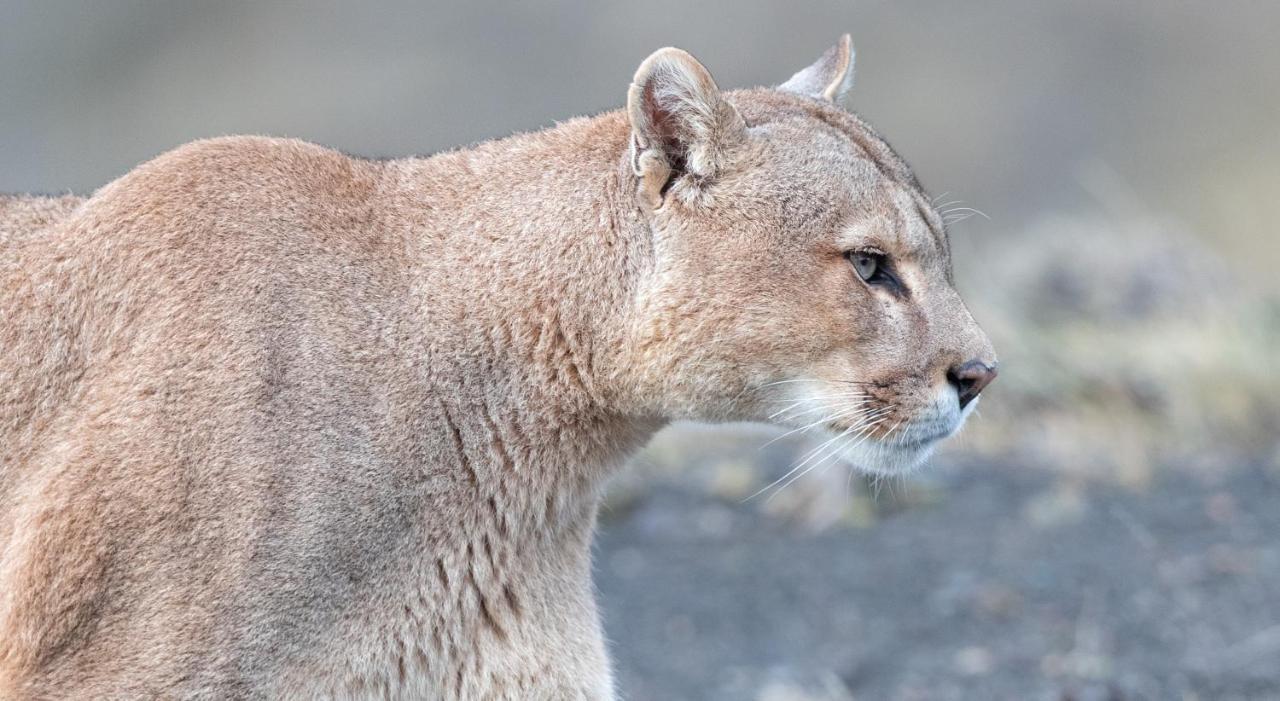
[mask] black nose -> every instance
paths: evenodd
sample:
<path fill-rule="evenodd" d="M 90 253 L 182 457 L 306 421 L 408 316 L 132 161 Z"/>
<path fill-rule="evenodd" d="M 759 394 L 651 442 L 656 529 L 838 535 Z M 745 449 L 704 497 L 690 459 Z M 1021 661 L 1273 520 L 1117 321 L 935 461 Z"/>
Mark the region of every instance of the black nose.
<path fill-rule="evenodd" d="M 971 360 L 949 370 L 947 376 L 948 381 L 957 389 L 960 407 L 963 408 L 979 395 L 981 391 L 997 377 L 997 370 L 995 366 L 990 366 L 978 360 Z"/>

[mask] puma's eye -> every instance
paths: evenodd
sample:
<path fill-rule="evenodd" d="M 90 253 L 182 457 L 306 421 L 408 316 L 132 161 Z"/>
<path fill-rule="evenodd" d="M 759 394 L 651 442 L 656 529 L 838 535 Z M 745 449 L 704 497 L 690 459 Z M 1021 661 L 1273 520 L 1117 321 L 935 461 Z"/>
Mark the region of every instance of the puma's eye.
<path fill-rule="evenodd" d="M 863 251 L 856 251 L 846 254 L 858 274 L 863 280 L 869 283 L 877 281 L 882 272 L 883 256 L 875 253 Z"/>
<path fill-rule="evenodd" d="M 846 252 L 846 257 L 854 268 L 857 274 L 866 284 L 883 288 L 896 295 L 905 295 L 907 291 L 896 276 L 885 254 L 872 250 L 862 250 Z"/>

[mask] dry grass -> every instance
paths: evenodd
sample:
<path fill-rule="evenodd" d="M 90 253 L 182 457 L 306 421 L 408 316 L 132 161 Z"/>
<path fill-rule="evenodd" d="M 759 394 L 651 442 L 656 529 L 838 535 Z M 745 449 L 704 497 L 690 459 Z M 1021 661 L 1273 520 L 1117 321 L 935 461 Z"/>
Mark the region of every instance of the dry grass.
<path fill-rule="evenodd" d="M 1021 237 L 1003 240 L 986 258 L 1000 261 L 1000 273 L 987 275 L 969 293 L 976 316 L 987 326 L 1002 354 L 1002 373 L 962 446 L 982 454 L 1017 455 L 1030 462 L 1125 482 L 1144 482 L 1159 464 L 1212 467 L 1255 458 L 1274 450 L 1280 419 L 1280 375 L 1274 367 L 1280 342 L 1280 301 L 1272 291 L 1245 281 L 1230 262 L 1200 238 L 1131 204 L 1133 199 L 1115 196 L 1122 188 L 1106 181 L 1094 187 L 1112 199 L 1104 214 L 1048 218 Z"/>

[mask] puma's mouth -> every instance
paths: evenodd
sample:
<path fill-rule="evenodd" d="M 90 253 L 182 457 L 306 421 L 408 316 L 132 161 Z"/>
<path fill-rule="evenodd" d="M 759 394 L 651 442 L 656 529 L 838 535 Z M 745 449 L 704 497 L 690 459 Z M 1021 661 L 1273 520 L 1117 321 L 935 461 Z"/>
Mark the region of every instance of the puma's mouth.
<path fill-rule="evenodd" d="M 958 433 L 973 410 L 978 400 L 974 399 L 969 405 L 962 409 L 951 407 L 941 410 L 937 409 L 904 425 L 903 430 L 899 431 L 896 436 L 890 436 L 890 440 L 894 445 L 906 449 L 920 449 L 935 446 L 942 441 Z"/>
<path fill-rule="evenodd" d="M 850 396 L 824 392 L 821 386 L 806 387 L 798 380 L 792 397 L 780 400 L 788 403 L 786 407 L 768 417 L 791 428 L 787 435 L 817 428 L 828 435 L 815 453 L 824 460 L 838 457 L 865 472 L 882 475 L 900 474 L 911 471 L 925 462 L 941 442 L 957 433 L 978 403 L 977 397 L 961 407 L 955 390 L 949 386 L 938 387 L 931 400 L 921 407 L 910 409 L 893 400 L 871 403 L 864 394 L 852 395 L 852 401 L 840 402 Z"/>

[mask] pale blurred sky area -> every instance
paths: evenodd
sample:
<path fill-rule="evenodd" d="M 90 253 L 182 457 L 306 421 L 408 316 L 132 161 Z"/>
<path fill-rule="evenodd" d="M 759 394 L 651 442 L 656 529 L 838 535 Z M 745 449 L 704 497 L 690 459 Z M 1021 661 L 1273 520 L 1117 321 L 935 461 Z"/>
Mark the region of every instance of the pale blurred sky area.
<path fill-rule="evenodd" d="M 850 102 L 908 158 L 928 188 L 981 209 L 992 218 L 957 228 L 958 237 L 1008 236 L 1044 213 L 1099 206 L 1081 180 L 1101 168 L 1125 184 L 1141 207 L 1177 218 L 1239 262 L 1244 272 L 1262 274 L 1280 264 L 1269 216 L 1280 192 L 1280 4 L 1242 1 L 1202 2 L 1075 0 L 1030 3 L 1012 0 L 972 3 L 884 0 L 805 2 L 467 2 L 197 2 L 172 0 L 4 1 L 0 13 L 0 191 L 89 192 L 157 153 L 200 137 L 242 132 L 297 136 L 361 155 L 387 156 L 428 153 L 618 107 L 635 66 L 652 50 L 669 44 L 688 49 L 707 64 L 723 88 L 775 83 L 812 60 L 842 32 L 852 32 L 857 50 L 857 83 Z"/>

